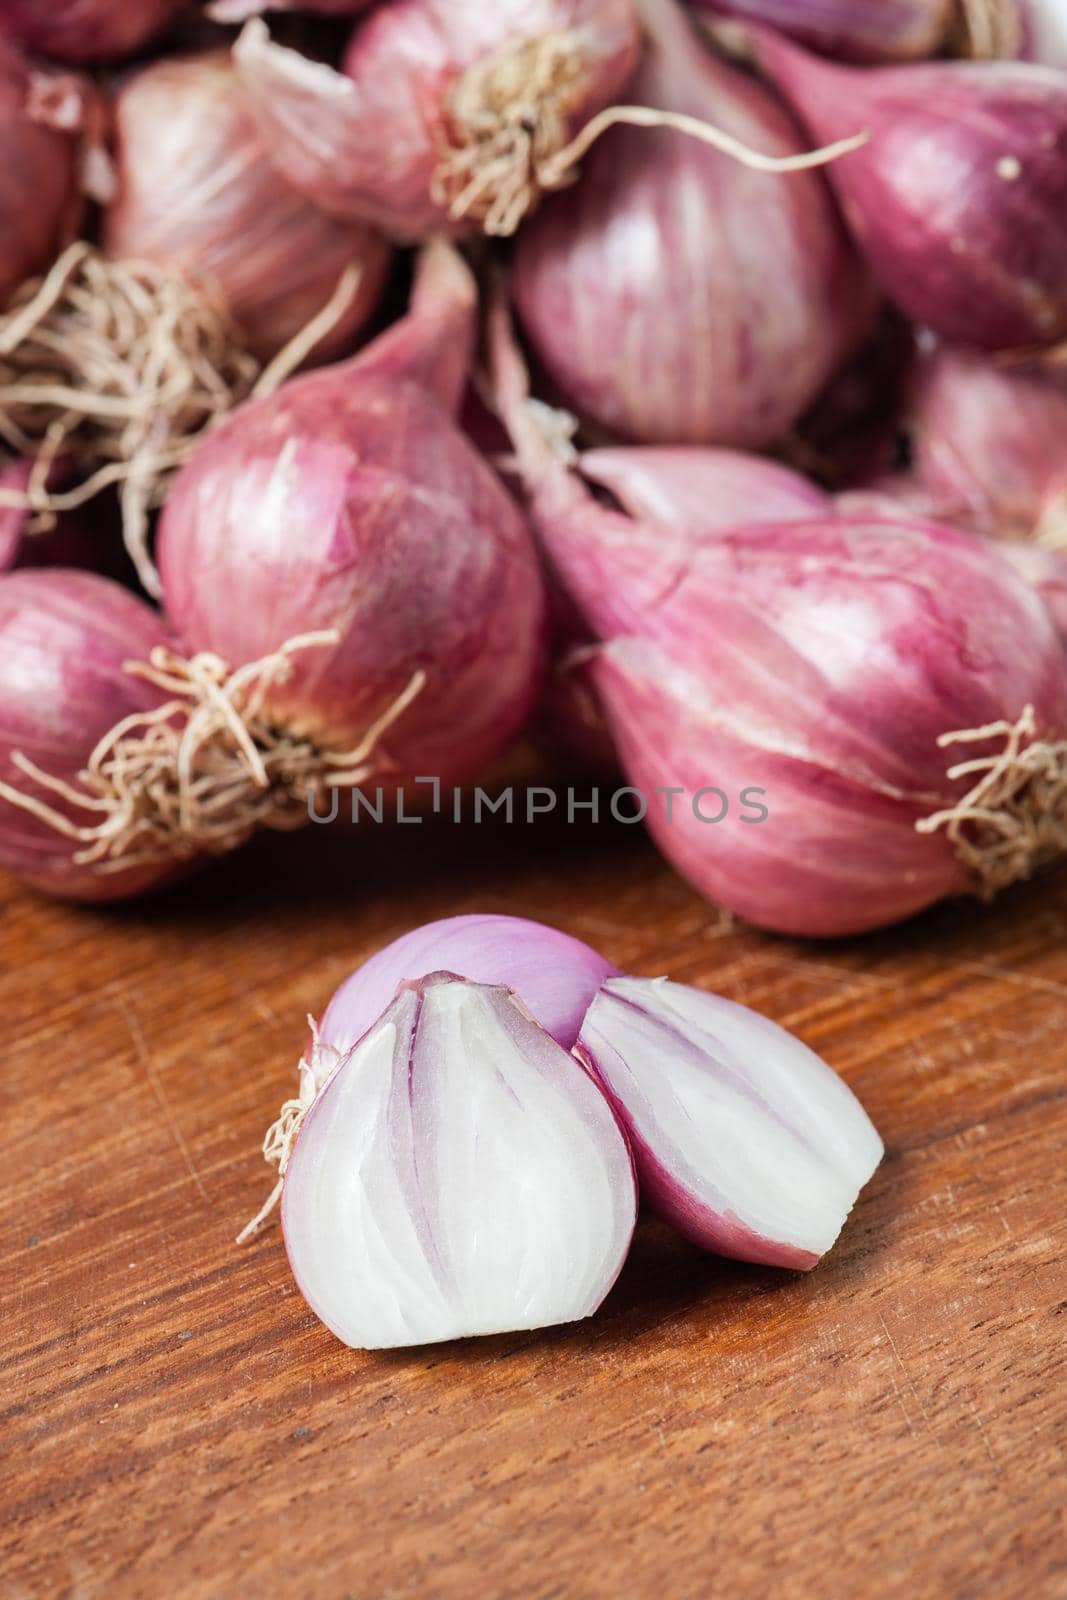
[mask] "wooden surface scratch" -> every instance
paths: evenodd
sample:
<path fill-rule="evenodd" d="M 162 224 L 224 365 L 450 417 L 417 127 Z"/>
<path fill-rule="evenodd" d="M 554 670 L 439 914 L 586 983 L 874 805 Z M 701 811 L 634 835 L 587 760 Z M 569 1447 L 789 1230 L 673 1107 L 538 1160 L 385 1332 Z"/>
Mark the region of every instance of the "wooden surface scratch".
<path fill-rule="evenodd" d="M 0 1227 L 3 1424 L 0 1593 L 36 1597 L 429 1597 L 548 1600 L 602 1597 L 890 1600 L 1063 1600 L 1067 1593 L 1067 872 L 1054 873 L 991 908 L 949 906 L 882 936 L 816 947 L 726 927 L 627 828 L 453 829 L 433 824 L 390 834 L 274 838 L 153 904 L 103 911 L 63 908 L 0 884 L 7 1045 L 2 1085 L 6 1159 Z M 259 1204 L 270 1176 L 257 1155 L 263 1131 L 292 1085 L 306 1025 L 351 966 L 399 932 L 429 918 L 475 908 L 542 917 L 598 944 L 622 967 L 713 987 L 792 1027 L 853 1085 L 884 1135 L 888 1154 L 829 1259 L 807 1277 L 715 1261 L 644 1217 L 622 1278 L 596 1319 L 568 1328 L 381 1356 L 346 1351 L 316 1321 L 294 1288 L 276 1228 L 239 1251 L 232 1237 Z"/>

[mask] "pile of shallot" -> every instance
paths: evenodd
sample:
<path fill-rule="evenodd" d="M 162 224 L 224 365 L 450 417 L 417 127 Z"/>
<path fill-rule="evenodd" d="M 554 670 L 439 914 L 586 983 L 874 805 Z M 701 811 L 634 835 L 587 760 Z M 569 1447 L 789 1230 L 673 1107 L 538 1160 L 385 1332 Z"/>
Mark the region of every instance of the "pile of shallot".
<path fill-rule="evenodd" d="M 337 814 L 340 794 L 372 812 L 479 784 L 524 737 L 553 781 L 612 782 L 684 877 L 716 904 L 762 927 L 799 936 L 855 935 L 965 893 L 992 897 L 1067 848 L 1067 60 L 1057 6 L 1026 0 L 367 0 L 0 2 L 0 240 L 0 863 L 58 896 L 103 901 L 162 886 L 268 830 Z"/>

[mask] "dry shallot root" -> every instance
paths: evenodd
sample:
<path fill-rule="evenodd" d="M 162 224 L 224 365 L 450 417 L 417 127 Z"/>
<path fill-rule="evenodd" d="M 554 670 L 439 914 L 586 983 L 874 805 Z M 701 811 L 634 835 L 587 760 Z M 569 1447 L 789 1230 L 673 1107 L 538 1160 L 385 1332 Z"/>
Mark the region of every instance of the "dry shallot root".
<path fill-rule="evenodd" d="M 111 484 L 120 488 L 124 540 L 146 590 L 157 599 L 161 588 L 148 548 L 150 514 L 164 502 L 173 475 L 188 459 L 204 431 L 251 395 L 271 393 L 297 368 L 351 302 L 358 285 L 358 269 L 346 270 L 327 306 L 264 368 L 249 352 L 221 299 L 167 270 L 145 262 L 113 261 L 80 240 L 66 250 L 46 277 L 25 283 L 0 321 L 0 439 L 14 453 L 34 459 L 26 490 L 0 489 L 0 506 L 22 506 L 34 514 L 28 531 L 48 530 L 58 513 L 82 505 Z"/>
<path fill-rule="evenodd" d="M 977 894 L 991 901 L 1001 890 L 1030 877 L 1036 868 L 1067 853 L 1067 741 L 1040 740 L 1033 706 L 1028 706 L 1015 724 L 1001 720 L 985 727 L 945 734 L 938 742 L 944 749 L 1003 740 L 1001 753 L 968 759 L 949 768 L 949 780 L 974 779 L 972 787 L 958 803 L 915 823 L 918 833 L 932 834 L 943 830 L 958 858 L 971 874 Z"/>
<path fill-rule="evenodd" d="M 169 698 L 154 709 L 124 717 L 98 742 L 76 784 L 54 777 L 18 752 L 11 763 L 57 803 L 0 783 L 2 797 L 80 846 L 73 862 L 102 874 L 233 851 L 261 827 L 288 832 L 306 823 L 314 797 L 337 788 L 355 788 L 389 767 L 379 742 L 422 690 L 426 674 L 417 671 L 395 701 L 373 722 L 355 748 L 335 752 L 275 725 L 263 710 L 270 690 L 292 676 L 292 657 L 307 649 L 336 643 L 337 634 L 329 630 L 290 639 L 272 655 L 234 670 L 211 652 L 185 658 L 164 646 L 153 649 L 147 662 L 127 662 L 126 672 L 159 688 Z M 92 822 L 78 823 L 66 808 L 94 816 Z"/>
<path fill-rule="evenodd" d="M 564 189 L 578 180 L 580 161 L 607 130 L 619 126 L 672 130 L 704 142 L 754 170 L 772 173 L 798 172 L 825 165 L 867 143 L 866 131 L 815 151 L 789 156 L 767 156 L 699 118 L 643 105 L 612 105 L 593 116 L 572 139 L 569 135 L 573 114 L 584 102 L 586 87 L 580 42 L 567 32 L 554 32 L 523 39 L 476 63 L 459 78 L 446 99 L 446 123 L 440 135 L 440 159 L 432 185 L 432 199 L 455 221 L 467 218 L 478 221 L 488 235 L 510 237 L 544 194 Z"/>

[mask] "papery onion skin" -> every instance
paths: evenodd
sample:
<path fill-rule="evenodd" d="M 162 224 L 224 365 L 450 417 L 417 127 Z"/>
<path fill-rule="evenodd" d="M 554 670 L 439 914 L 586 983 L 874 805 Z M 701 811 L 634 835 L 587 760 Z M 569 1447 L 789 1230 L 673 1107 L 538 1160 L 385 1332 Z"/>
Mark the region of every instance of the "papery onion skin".
<path fill-rule="evenodd" d="M 733 528 L 757 522 L 805 520 L 831 509 L 831 497 L 805 477 L 779 462 L 755 454 L 714 448 L 655 446 L 647 447 L 602 447 L 582 453 L 579 464 L 583 478 L 610 491 L 630 517 L 682 528 L 695 535 L 713 536 Z"/>
<path fill-rule="evenodd" d="M 164 30 L 182 9 L 188 0 L 0 0 L 0 29 L 4 29 L 29 50 L 68 63 L 87 63 L 116 59 L 133 53 Z"/>
<path fill-rule="evenodd" d="M 691 0 L 696 9 L 714 15 L 725 15 L 772 26 L 829 56 L 859 63 L 886 63 L 924 59 L 938 53 L 950 30 L 956 0 Z"/>
<path fill-rule="evenodd" d="M 118 192 L 103 219 L 105 248 L 112 257 L 150 261 L 174 269 L 209 289 L 219 289 L 253 352 L 264 361 L 274 355 L 328 303 L 346 267 L 358 265 L 361 277 L 353 299 L 311 354 L 317 364 L 347 352 L 378 304 L 388 268 L 390 249 L 371 229 L 327 217 L 280 180 L 260 140 L 227 51 L 156 61 L 119 87 L 114 103 Z"/>
<path fill-rule="evenodd" d="M 74 137 L 35 120 L 31 112 L 31 76 L 29 68 L 3 33 L 0 21 L 0 145 L 4 153 L 0 166 L 0 311 L 14 290 L 27 278 L 50 265 L 80 207 L 77 194 L 77 151 Z"/>
<path fill-rule="evenodd" d="M 235 48 L 235 58 L 279 171 L 327 212 L 368 222 L 399 240 L 419 239 L 448 228 L 464 234 L 479 231 L 476 221 L 451 222 L 447 207 L 434 198 L 434 181 L 448 136 L 447 97 L 467 69 L 521 39 L 561 32 L 573 33 L 581 45 L 586 75 L 582 97 L 570 116 L 572 134 L 620 94 L 636 63 L 640 35 L 631 0 L 472 0 L 384 0 L 358 25 L 339 74 L 270 42 L 262 23 L 250 23 Z"/>
<path fill-rule="evenodd" d="M 1067 336 L 1067 75 L 1018 62 L 937 62 L 908 67 L 851 69 L 815 58 L 767 30 L 758 31 L 758 59 L 820 142 L 867 125 L 873 134 L 868 144 L 833 163 L 827 171 L 862 249 L 890 297 L 914 321 L 924 323 L 946 339 L 992 350 L 1053 343 Z"/>
<path fill-rule="evenodd" d="M 425 686 L 384 739 L 381 752 L 396 783 L 426 775 L 452 781 L 473 776 L 502 750 L 527 716 L 538 691 L 545 647 L 545 601 L 537 557 L 521 513 L 433 394 L 407 374 L 429 369 L 448 389 L 456 377 L 447 310 L 436 320 L 417 295 L 413 316 L 352 362 L 294 379 L 273 397 L 245 403 L 207 437 L 174 483 L 159 529 L 158 558 L 168 615 L 188 648 L 214 651 L 234 666 L 264 658 L 291 637 L 337 628 L 340 641 L 302 656 L 288 682 L 272 687 L 264 706 L 285 728 L 333 752 L 351 749 L 423 671 Z M 407 336 L 425 315 L 425 347 L 412 349 Z M 449 343 L 443 358 L 434 353 L 442 333 Z"/>
<path fill-rule="evenodd" d="M 1001 364 L 978 352 L 941 346 L 927 355 L 917 373 L 909 408 L 915 476 L 934 501 L 951 509 L 951 520 L 991 536 L 1007 538 L 1054 537 L 1057 523 L 1061 539 L 1067 543 L 1067 386 L 1061 373 Z"/>
<path fill-rule="evenodd" d="M 502 985 L 515 992 L 540 1025 L 566 1050 L 575 1044 L 587 1008 L 603 981 L 619 970 L 590 946 L 558 929 L 522 918 L 487 914 L 467 914 L 429 923 L 399 937 L 365 961 L 335 992 L 318 1028 L 321 1042 L 343 1056 L 379 1018 L 403 982 L 421 979 L 443 969 L 475 982 Z"/>
<path fill-rule="evenodd" d="M 858 1100 L 819 1056 L 766 1017 L 716 995 L 665 980 L 622 978 L 608 981 L 588 1010 L 577 1053 L 604 1086 L 630 1138 L 643 1198 L 681 1233 L 703 1248 L 740 1260 L 806 1271 L 814 1267 L 835 1241 L 857 1197 L 883 1157 L 882 1142 Z"/>
<path fill-rule="evenodd" d="M 593 146 L 576 187 L 550 200 L 520 231 L 515 258 L 514 299 L 528 339 L 568 407 L 624 440 L 651 444 L 716 444 L 756 448 L 771 442 L 795 422 L 863 333 L 872 306 L 866 283 L 840 228 L 821 175 L 809 172 L 777 176 L 758 173 L 678 132 L 615 128 Z M 804 147 L 795 126 L 762 86 L 710 54 L 672 0 L 644 0 L 643 15 L 654 31 L 628 97 L 636 103 L 696 115 L 769 155 L 795 153 Z"/>
<path fill-rule="evenodd" d="M 592 1078 L 530 1018 L 507 992 L 440 974 L 402 989 L 384 1016 L 335 1070 L 305 1119 L 286 1170 L 281 1219 L 292 1271 L 309 1305 L 338 1338 L 357 1348 L 393 1348 L 574 1321 L 594 1313 L 620 1272 L 636 1219 L 636 1189 L 629 1150 L 611 1108 Z"/>
<path fill-rule="evenodd" d="M 111 580 L 84 572 L 55 568 L 9 572 L 0 577 L 0 782 L 59 808 L 78 824 L 93 824 L 95 814 L 66 806 L 13 765 L 12 756 L 19 751 L 47 773 L 74 785 L 94 746 L 123 716 L 155 708 L 165 698 L 159 690 L 124 671 L 124 662 L 143 659 L 169 636 L 162 618 L 146 604 Z M 167 881 L 180 868 L 163 863 L 104 874 L 73 862 L 79 846 L 0 796 L 0 863 L 27 884 L 66 899 L 100 902 L 128 897 Z"/>

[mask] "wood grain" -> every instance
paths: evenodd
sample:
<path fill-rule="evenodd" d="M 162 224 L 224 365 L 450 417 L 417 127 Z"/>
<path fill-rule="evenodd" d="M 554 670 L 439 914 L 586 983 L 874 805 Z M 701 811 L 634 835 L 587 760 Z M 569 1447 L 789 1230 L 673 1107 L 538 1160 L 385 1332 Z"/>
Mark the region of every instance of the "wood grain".
<path fill-rule="evenodd" d="M 101 912 L 52 906 L 6 882 L 0 889 L 5 1020 L 2 1352 L 4 1424 L 0 1566 L 6 1596 L 328 1597 L 784 1597 L 1062 1600 L 1067 1593 L 1065 1334 L 1067 1330 L 1067 874 L 1052 874 L 992 909 L 948 907 L 896 931 L 845 945 L 808 946 L 723 927 L 632 830 L 428 825 L 387 833 L 268 840 L 154 905 Z M 232 1237 L 265 1193 L 258 1140 L 292 1082 L 305 1022 L 359 958 L 407 927 L 434 916 L 481 908 L 544 917 L 598 944 L 622 966 L 713 986 L 792 1027 L 852 1083 L 886 1137 L 888 1155 L 830 1258 L 809 1277 L 727 1264 L 701 1254 L 646 1219 L 619 1285 L 594 1321 L 560 1330 L 383 1356 L 349 1352 L 315 1321 L 294 1289 L 276 1229 L 239 1251 Z"/>

